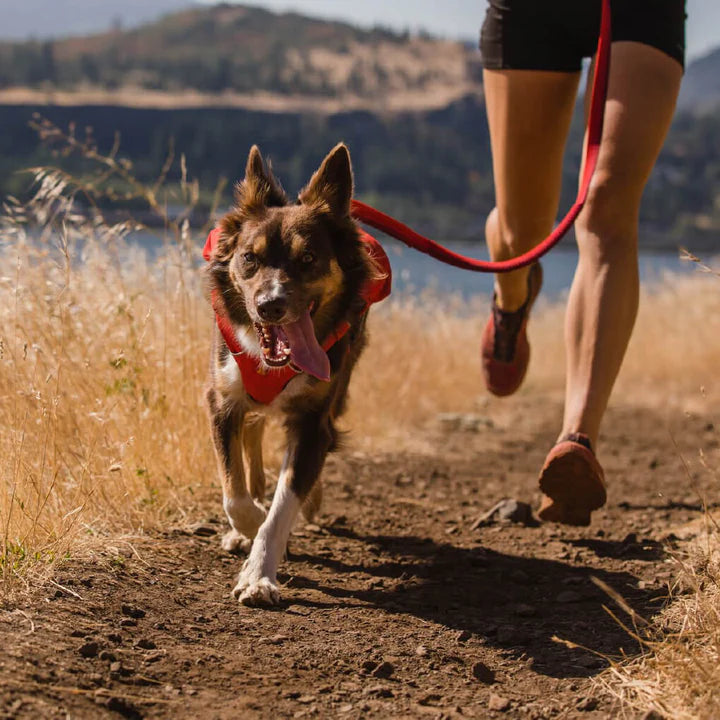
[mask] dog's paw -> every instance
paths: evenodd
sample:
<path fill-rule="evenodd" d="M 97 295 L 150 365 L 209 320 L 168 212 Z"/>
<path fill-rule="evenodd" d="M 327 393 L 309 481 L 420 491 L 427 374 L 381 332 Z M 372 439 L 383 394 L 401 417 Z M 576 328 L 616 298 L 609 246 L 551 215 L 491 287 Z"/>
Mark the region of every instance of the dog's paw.
<path fill-rule="evenodd" d="M 241 577 L 233 591 L 233 596 L 241 603 L 247 606 L 254 607 L 268 607 L 277 606 L 280 602 L 280 592 L 278 587 L 269 578 L 265 577 L 259 579 L 253 582 L 248 582 Z"/>
<path fill-rule="evenodd" d="M 221 548 L 227 552 L 235 554 L 248 554 L 252 545 L 252 540 L 233 529 L 231 529 L 222 536 L 221 543 Z"/>

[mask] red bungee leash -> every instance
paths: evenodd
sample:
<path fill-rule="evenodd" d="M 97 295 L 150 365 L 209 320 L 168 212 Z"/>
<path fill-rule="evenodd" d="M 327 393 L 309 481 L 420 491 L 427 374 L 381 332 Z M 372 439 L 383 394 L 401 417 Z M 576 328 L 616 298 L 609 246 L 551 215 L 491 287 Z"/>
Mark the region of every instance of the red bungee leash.
<path fill-rule="evenodd" d="M 548 237 L 531 250 L 513 259 L 495 262 L 476 259 L 458 254 L 419 234 L 397 220 L 360 201 L 353 200 L 351 214 L 358 220 L 444 263 L 472 271 L 498 273 L 509 272 L 530 265 L 544 255 L 559 242 L 573 224 L 584 205 L 592 176 L 596 166 L 600 148 L 610 63 L 611 27 L 610 0 L 602 0 L 601 22 L 592 89 L 587 141 L 582 179 L 576 200 L 567 214 Z"/>

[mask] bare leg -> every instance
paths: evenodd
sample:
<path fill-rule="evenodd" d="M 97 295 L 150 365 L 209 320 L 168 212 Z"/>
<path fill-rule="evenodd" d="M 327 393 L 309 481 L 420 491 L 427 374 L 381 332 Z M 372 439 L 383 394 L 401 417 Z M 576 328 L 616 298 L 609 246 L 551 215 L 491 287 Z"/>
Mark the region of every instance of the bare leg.
<path fill-rule="evenodd" d="M 579 73 L 512 70 L 485 70 L 483 74 L 488 118 L 492 147 L 496 205 L 486 222 L 486 237 L 491 259 L 500 260 L 515 257 L 539 243 L 552 229 L 559 203 L 564 147 L 575 104 Z M 527 269 L 495 276 L 496 302 L 502 310 L 511 311 L 521 308 L 527 297 Z"/>
<path fill-rule="evenodd" d="M 656 49 L 640 43 L 620 42 L 613 44 L 611 70 L 601 149 L 587 204 L 575 225 L 580 255 L 569 299 L 566 321 L 566 346 L 567 368 L 565 413 L 561 436 L 575 432 L 585 433 L 596 446 L 601 421 L 633 328 L 638 302 L 638 272 L 637 251 L 639 207 L 644 187 L 665 138 L 673 113 L 682 73 L 680 64 Z"/>

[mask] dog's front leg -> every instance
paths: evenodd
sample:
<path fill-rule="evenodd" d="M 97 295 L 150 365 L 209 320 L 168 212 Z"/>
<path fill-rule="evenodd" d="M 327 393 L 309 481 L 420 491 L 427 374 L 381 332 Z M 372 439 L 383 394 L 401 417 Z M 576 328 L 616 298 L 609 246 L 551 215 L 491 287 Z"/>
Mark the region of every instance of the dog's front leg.
<path fill-rule="evenodd" d="M 231 529 L 222 539 L 222 547 L 229 551 L 239 549 L 248 550 L 252 539 L 265 518 L 265 512 L 260 503 L 254 500 L 248 492 L 245 476 L 242 452 L 242 436 L 245 413 L 241 404 L 223 397 L 221 393 L 212 387 L 208 392 L 207 399 L 210 416 L 212 433 L 222 487 L 223 497 L 223 504 Z"/>
<path fill-rule="evenodd" d="M 276 577 L 278 565 L 283 556 L 292 526 L 303 503 L 319 475 L 332 442 L 333 431 L 326 416 L 305 416 L 287 423 L 288 447 L 269 513 L 256 535 L 250 554 L 243 567 L 233 594 L 243 604 L 254 606 L 279 604 L 280 598 Z"/>

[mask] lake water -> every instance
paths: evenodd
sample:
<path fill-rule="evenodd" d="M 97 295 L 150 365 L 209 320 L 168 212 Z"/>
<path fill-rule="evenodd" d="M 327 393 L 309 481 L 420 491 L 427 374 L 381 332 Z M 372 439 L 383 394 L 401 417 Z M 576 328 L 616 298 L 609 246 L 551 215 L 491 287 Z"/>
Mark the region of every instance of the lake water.
<path fill-rule="evenodd" d="M 450 294 L 468 298 L 474 295 L 489 295 L 492 291 L 493 279 L 491 274 L 471 272 L 443 264 L 394 240 L 379 236 L 389 257 L 393 273 L 393 293 L 419 294 L 429 289 L 443 295 Z M 571 284 L 577 260 L 577 251 L 573 245 L 565 244 L 553 250 L 542 259 L 544 274 L 543 297 L 554 300 L 567 292 Z M 693 263 L 681 260 L 678 252 L 660 252 L 642 251 L 640 257 L 640 270 L 641 280 L 645 285 L 660 282 L 666 273 L 687 274 L 697 271 Z M 487 260 L 487 253 L 484 246 L 457 242 L 445 242 L 445 246 L 456 252 Z M 131 241 L 143 247 L 152 255 L 158 251 L 160 244 L 157 236 L 142 232 L 132 235 Z M 197 243 L 200 247 L 204 240 L 198 237 Z"/>
<path fill-rule="evenodd" d="M 382 242 L 392 264 L 395 290 L 417 293 L 429 288 L 444 293 L 456 293 L 466 297 L 478 294 L 491 294 L 493 286 L 493 276 L 488 274 L 471 272 L 442 264 L 395 241 Z M 569 245 L 554 249 L 542 259 L 544 275 L 543 294 L 546 298 L 558 298 L 569 290 L 573 277 L 578 257 L 577 250 Z M 658 283 L 666 273 L 685 273 L 698 272 L 693 263 L 681 260 L 678 252 L 655 252 L 645 251 L 640 254 L 640 280 L 645 284 Z M 444 244 L 451 250 L 473 257 L 488 259 L 484 247 L 450 242 Z"/>

